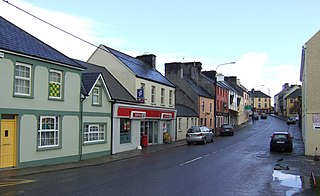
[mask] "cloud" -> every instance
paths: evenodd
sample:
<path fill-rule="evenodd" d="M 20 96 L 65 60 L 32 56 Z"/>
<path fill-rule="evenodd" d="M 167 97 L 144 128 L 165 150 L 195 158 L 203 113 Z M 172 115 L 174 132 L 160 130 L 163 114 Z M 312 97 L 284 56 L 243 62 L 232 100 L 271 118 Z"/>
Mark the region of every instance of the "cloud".
<path fill-rule="evenodd" d="M 30 3 L 16 0 L 11 3 L 42 19 L 65 31 L 74 35 L 90 43 L 90 44 L 87 43 L 69 35 L 17 9 L 1 1 L 0 12 L 3 17 L 11 22 L 59 51 L 72 58 L 76 58 L 80 60 L 87 60 L 97 46 L 101 43 L 107 43 L 113 46 L 119 46 L 125 43 L 121 38 L 105 37 L 105 32 L 110 31 L 112 27 L 104 23 L 93 20 L 89 18 L 72 14 L 67 14 L 62 12 L 49 10 L 38 7 Z"/>

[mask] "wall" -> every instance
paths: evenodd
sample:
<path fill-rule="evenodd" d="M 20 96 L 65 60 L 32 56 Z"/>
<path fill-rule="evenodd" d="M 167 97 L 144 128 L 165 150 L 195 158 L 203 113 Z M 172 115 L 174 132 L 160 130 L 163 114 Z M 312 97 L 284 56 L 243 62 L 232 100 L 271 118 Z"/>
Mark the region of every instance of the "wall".
<path fill-rule="evenodd" d="M 192 126 L 197 126 L 199 121 L 199 118 L 195 117 L 180 117 L 178 118 L 177 119 L 177 140 L 181 140 L 186 139 L 186 135 L 188 128 L 190 128 Z M 191 120 L 192 119 L 194 120 Z"/>
<path fill-rule="evenodd" d="M 81 81 L 80 71 L 50 63 L 13 55 L 5 54 L 5 58 L 0 59 L 0 88 L 2 93 L 0 95 L 0 114 L 16 114 L 17 116 L 17 167 L 28 167 L 49 164 L 68 162 L 78 160 L 79 142 L 79 116 L 80 101 L 79 97 L 80 93 L 80 79 Z M 37 148 L 38 126 L 40 116 L 47 116 L 59 116 L 59 146 L 53 148 L 41 149 Z M 31 87 L 33 91 L 32 96 L 26 98 L 14 96 L 14 66 L 16 61 L 31 64 L 33 69 L 32 76 L 32 83 Z M 63 100 L 50 100 L 48 91 L 49 77 L 49 68 L 60 70 L 64 73 L 63 82 Z"/>
<path fill-rule="evenodd" d="M 320 129 L 314 129 L 312 120 L 314 114 L 320 114 L 320 99 L 319 101 L 320 93 L 319 88 L 320 84 L 320 80 L 318 79 L 320 74 L 320 66 L 319 68 L 320 60 L 319 56 L 320 52 L 320 31 L 314 35 L 305 45 L 306 49 L 305 55 L 305 66 L 303 82 L 303 91 L 302 104 L 304 108 L 302 116 L 303 120 L 303 132 L 305 144 L 305 154 L 313 156 L 315 155 L 315 148 L 318 148 L 318 152 L 320 148 L 319 142 L 320 138 Z"/>

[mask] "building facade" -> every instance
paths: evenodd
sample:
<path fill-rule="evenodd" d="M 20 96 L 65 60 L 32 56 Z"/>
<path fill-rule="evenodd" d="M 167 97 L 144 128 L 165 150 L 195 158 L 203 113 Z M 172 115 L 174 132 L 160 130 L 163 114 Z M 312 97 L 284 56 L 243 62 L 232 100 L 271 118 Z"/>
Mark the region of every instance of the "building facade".
<path fill-rule="evenodd" d="M 305 146 L 305 155 L 313 156 L 318 155 L 320 148 L 319 142 L 320 136 L 320 98 L 319 100 L 320 94 L 319 88 L 320 84 L 320 80 L 317 78 L 320 74 L 320 66 L 319 68 L 320 60 L 319 56 L 320 52 L 320 31 L 319 31 L 307 41 L 302 48 L 302 53 L 300 75 L 300 80 L 302 83 L 302 102 L 301 104 L 302 108 L 302 112 L 301 116 L 302 120 L 302 135 L 304 140 Z"/>
<path fill-rule="evenodd" d="M 11 167 L 29 167 L 42 165 L 75 161 L 80 159 L 81 134 L 79 134 L 80 124 L 80 95 L 81 73 L 84 68 L 72 60 L 39 40 L 1 17 L 0 18 L 0 71 L 1 75 L 0 80 L 0 90 L 7 93 L 1 93 L 0 112 L 1 141 L 0 152 L 0 168 Z"/>
<path fill-rule="evenodd" d="M 89 58 L 88 63 L 92 63 L 106 68 L 137 101 L 135 104 L 121 103 L 115 103 L 113 106 L 113 130 L 112 141 L 113 139 L 112 154 L 134 149 L 142 145 L 162 144 L 164 142 L 164 135 L 169 135 L 171 139 L 175 139 L 176 132 L 175 128 L 176 121 L 175 98 L 175 86 L 155 69 L 155 55 L 146 55 L 137 57 L 133 57 L 103 45 L 100 45 Z M 147 144 L 142 144 L 142 138 L 147 138 Z"/>

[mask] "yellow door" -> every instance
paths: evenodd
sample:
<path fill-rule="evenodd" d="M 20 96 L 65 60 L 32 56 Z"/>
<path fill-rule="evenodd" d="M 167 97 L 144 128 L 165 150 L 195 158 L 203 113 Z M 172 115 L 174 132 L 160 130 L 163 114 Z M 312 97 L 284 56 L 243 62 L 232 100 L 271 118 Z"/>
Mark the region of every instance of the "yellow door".
<path fill-rule="evenodd" d="M 15 145 L 16 138 L 15 140 L 16 133 L 15 120 L 9 119 L 11 120 L 1 120 L 1 126 L 0 145 L 0 168 L 10 167 L 14 167 L 16 164 L 16 159 L 15 161 L 16 153 L 16 147 L 15 149 L 16 143 Z"/>

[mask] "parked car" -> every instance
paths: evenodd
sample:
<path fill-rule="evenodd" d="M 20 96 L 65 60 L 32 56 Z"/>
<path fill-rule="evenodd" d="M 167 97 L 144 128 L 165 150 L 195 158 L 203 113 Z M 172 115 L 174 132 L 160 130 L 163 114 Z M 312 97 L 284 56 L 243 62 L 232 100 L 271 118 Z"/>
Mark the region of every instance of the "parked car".
<path fill-rule="evenodd" d="M 290 124 L 295 124 L 296 122 L 296 121 L 295 117 L 289 117 L 287 118 L 287 122 L 288 126 Z"/>
<path fill-rule="evenodd" d="M 267 119 L 267 114 L 265 113 L 261 113 L 260 118 L 261 119 Z"/>
<path fill-rule="evenodd" d="M 259 116 L 256 114 L 254 114 L 254 120 L 259 120 Z"/>
<path fill-rule="evenodd" d="M 293 148 L 293 138 L 289 132 L 274 132 L 271 137 L 270 144 L 270 151 L 276 151 L 276 150 L 292 152 Z"/>
<path fill-rule="evenodd" d="M 234 134 L 234 126 L 230 124 L 224 124 L 221 126 L 222 130 L 221 135 L 229 135 L 233 136 Z"/>
<path fill-rule="evenodd" d="M 214 140 L 214 135 L 212 131 L 208 127 L 204 126 L 193 126 L 189 128 L 186 135 L 186 141 L 188 145 L 191 145 L 193 143 L 201 143 L 205 144 L 208 142 L 213 142 Z"/>

